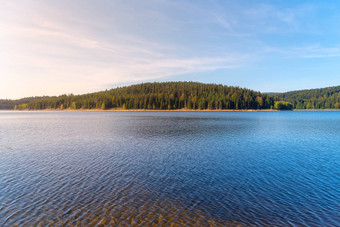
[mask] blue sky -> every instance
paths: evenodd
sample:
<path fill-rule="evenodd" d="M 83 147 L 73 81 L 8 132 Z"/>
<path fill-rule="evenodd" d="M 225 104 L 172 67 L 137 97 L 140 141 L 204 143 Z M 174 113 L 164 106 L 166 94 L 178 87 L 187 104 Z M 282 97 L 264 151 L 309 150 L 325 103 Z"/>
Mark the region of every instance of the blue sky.
<path fill-rule="evenodd" d="M 128 0 L 99 0 L 95 1 L 81 0 L 68 1 L 36 0 L 5 0 L 0 3 L 0 98 L 16 98 L 39 95 L 79 94 L 142 82 L 163 81 L 196 81 L 244 87 L 264 92 L 275 92 L 340 85 L 340 2 L 334 1 L 212 1 Z"/>

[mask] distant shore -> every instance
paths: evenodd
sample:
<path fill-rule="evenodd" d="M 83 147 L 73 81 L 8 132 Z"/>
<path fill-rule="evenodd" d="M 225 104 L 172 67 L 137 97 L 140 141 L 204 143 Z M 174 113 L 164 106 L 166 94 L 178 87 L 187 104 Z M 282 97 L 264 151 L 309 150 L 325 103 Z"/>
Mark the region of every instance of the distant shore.
<path fill-rule="evenodd" d="M 32 110 L 6 110 L 9 111 L 77 111 L 92 112 L 94 111 L 99 112 L 97 111 L 106 112 L 266 112 L 287 111 L 340 111 L 340 109 L 302 109 L 286 110 L 266 109 L 252 109 L 244 110 L 226 109 L 220 110 L 214 109 L 216 110 L 206 109 L 202 110 L 198 109 L 179 109 L 163 110 L 143 109 L 126 109 L 117 108 L 113 109 L 104 109 L 106 110 L 98 109 L 52 109 Z"/>
<path fill-rule="evenodd" d="M 14 111 L 87 111 L 92 112 L 90 111 L 115 112 L 262 112 L 277 111 L 279 110 L 271 109 L 251 109 L 245 110 L 225 109 L 221 110 L 215 109 L 202 109 L 204 110 L 196 109 L 175 109 L 167 110 L 147 109 L 126 109 L 117 108 L 113 109 L 104 109 L 106 110 L 98 109 L 51 109 L 31 110 L 11 110 Z"/>

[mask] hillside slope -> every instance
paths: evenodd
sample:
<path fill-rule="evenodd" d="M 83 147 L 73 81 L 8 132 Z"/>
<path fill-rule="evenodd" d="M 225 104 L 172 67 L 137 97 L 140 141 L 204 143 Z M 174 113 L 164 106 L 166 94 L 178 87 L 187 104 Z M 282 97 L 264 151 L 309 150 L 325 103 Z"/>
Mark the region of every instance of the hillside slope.
<path fill-rule="evenodd" d="M 45 99 L 50 97 L 44 96 L 42 97 L 29 97 L 15 100 L 7 99 L 0 99 L 0 110 L 10 110 L 14 109 L 16 105 L 19 106 L 17 105 L 25 104 L 42 99 Z"/>
<path fill-rule="evenodd" d="M 317 89 L 303 90 L 294 91 L 283 93 L 271 94 L 282 100 L 292 103 L 295 109 L 340 109 L 340 86 L 336 86 L 334 87 L 330 87 Z"/>
<path fill-rule="evenodd" d="M 81 95 L 65 95 L 43 99 L 24 104 L 18 106 L 19 109 L 37 110 L 42 109 L 107 109 L 115 108 L 130 109 L 153 109 L 157 110 L 172 109 L 264 109 L 268 109 L 273 108 L 275 102 L 278 98 L 247 89 L 236 87 L 232 87 L 214 84 L 206 84 L 194 82 L 166 82 L 158 83 L 145 83 L 93 93 Z"/>

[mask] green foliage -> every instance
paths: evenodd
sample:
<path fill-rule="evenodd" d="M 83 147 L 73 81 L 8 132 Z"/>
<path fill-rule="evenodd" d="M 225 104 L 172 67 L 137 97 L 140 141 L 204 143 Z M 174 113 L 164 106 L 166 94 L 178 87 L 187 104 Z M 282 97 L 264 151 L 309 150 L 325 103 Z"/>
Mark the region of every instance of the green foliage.
<path fill-rule="evenodd" d="M 20 110 L 24 110 L 28 109 L 28 104 L 19 104 L 21 105 L 17 106 L 17 109 Z"/>
<path fill-rule="evenodd" d="M 293 103 L 293 108 L 298 109 L 338 109 L 340 106 L 340 86 L 336 87 L 331 87 L 319 89 L 304 90 L 288 92 L 286 93 L 273 94 L 281 100 Z"/>
<path fill-rule="evenodd" d="M 77 103 L 75 102 L 71 102 L 70 108 L 74 110 L 78 109 L 77 108 Z M 40 106 L 40 105 L 39 104 L 39 106 Z"/>
<path fill-rule="evenodd" d="M 81 95 L 64 95 L 56 97 L 52 97 L 39 100 L 28 103 L 26 108 L 30 110 L 45 109 L 58 109 L 62 104 L 64 109 L 101 109 L 104 104 L 105 109 L 117 108 L 124 109 L 153 109 L 157 110 L 170 109 L 209 109 L 213 110 L 222 109 L 269 109 L 274 106 L 274 102 L 279 100 L 278 98 L 265 94 L 247 89 L 236 87 L 232 87 L 214 84 L 206 84 L 194 82 L 165 82 L 163 83 L 145 83 L 124 87 L 93 93 Z"/>
<path fill-rule="evenodd" d="M 2 109 L 13 110 L 17 105 L 17 109 L 21 109 L 19 107 L 20 104 L 25 104 L 38 100 L 48 98 L 47 96 L 42 96 L 44 97 L 29 97 L 15 100 L 5 99 L 0 99 L 0 109 Z"/>
<path fill-rule="evenodd" d="M 274 108 L 278 110 L 291 110 L 293 109 L 293 105 L 291 103 L 283 101 L 276 101 L 274 105 Z"/>
<path fill-rule="evenodd" d="M 0 109 L 14 109 L 16 105 L 18 110 L 29 109 L 29 110 L 50 109 L 101 109 L 104 103 L 105 109 L 117 108 L 132 109 L 154 109 L 158 110 L 169 109 L 238 109 L 273 109 L 275 101 L 281 100 L 292 103 L 294 109 L 340 109 L 340 86 L 317 89 L 294 91 L 285 93 L 269 94 L 263 94 L 247 89 L 236 87 L 231 87 L 214 84 L 205 84 L 193 82 L 168 82 L 164 83 L 147 83 L 118 88 L 105 91 L 81 95 L 63 95 L 56 97 L 32 97 L 15 100 L 0 100 Z"/>

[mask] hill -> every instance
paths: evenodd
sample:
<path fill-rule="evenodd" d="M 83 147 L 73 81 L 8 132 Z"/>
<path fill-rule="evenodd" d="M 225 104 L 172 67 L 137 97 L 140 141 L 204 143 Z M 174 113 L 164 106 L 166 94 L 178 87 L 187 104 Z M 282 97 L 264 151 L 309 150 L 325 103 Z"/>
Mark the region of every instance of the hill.
<path fill-rule="evenodd" d="M 248 89 L 214 84 L 206 84 L 195 82 L 166 82 L 156 83 L 145 83 L 93 93 L 81 95 L 63 95 L 56 97 L 50 97 L 23 104 L 17 106 L 18 109 L 38 110 L 45 109 L 110 109 L 114 108 L 129 109 L 153 109 L 157 110 L 176 109 L 269 109 L 274 108 L 274 105 L 278 98 Z"/>
<path fill-rule="evenodd" d="M 336 87 L 331 87 L 316 89 L 304 90 L 294 91 L 283 93 L 272 94 L 281 100 L 286 101 L 292 103 L 295 109 L 340 109 L 340 86 L 334 86 Z"/>
<path fill-rule="evenodd" d="M 42 99 L 44 99 L 48 98 L 48 96 L 44 96 L 42 97 L 28 97 L 20 99 L 15 100 L 5 99 L 0 99 L 0 110 L 11 110 L 15 108 L 15 106 L 22 105 L 20 104 L 25 104 Z"/>

